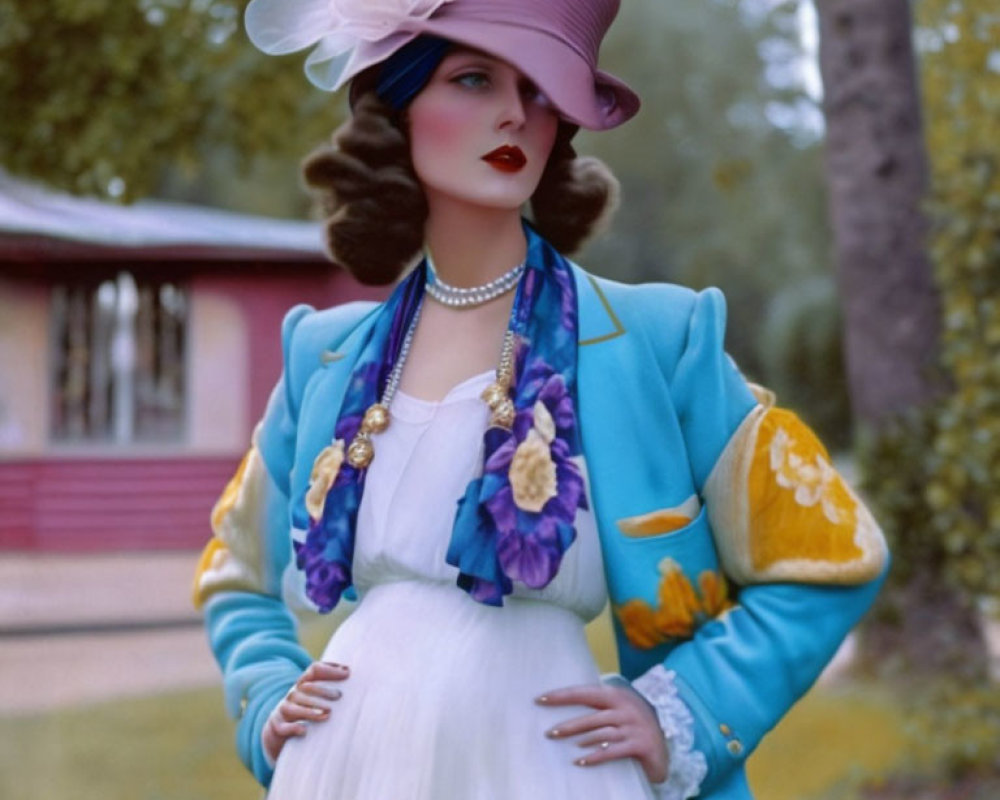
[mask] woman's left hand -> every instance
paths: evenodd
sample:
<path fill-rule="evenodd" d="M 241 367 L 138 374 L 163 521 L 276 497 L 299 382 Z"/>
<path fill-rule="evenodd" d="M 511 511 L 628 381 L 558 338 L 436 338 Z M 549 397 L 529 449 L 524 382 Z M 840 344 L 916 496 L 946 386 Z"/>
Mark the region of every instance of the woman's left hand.
<path fill-rule="evenodd" d="M 632 758 L 638 760 L 650 782 L 659 783 L 667 779 L 669 767 L 669 758 L 665 740 L 653 708 L 637 693 L 627 688 L 599 685 L 585 685 L 546 692 L 535 701 L 543 706 L 588 706 L 596 711 L 569 720 L 550 729 L 546 734 L 549 738 L 562 739 L 583 734 L 578 746 L 595 748 L 574 762 L 580 766 L 590 766 L 617 759 Z"/>

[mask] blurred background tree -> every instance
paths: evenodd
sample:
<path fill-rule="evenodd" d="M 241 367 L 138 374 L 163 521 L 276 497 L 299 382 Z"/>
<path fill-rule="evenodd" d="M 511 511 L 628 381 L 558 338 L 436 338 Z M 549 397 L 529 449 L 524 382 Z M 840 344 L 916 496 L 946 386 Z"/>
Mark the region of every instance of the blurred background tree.
<path fill-rule="evenodd" d="M 927 408 L 940 384 L 935 373 L 939 324 L 938 297 L 926 248 L 926 219 L 922 207 L 928 186 L 928 171 L 908 0 L 831 0 L 818 6 L 821 33 L 820 62 L 824 85 L 831 220 L 837 247 L 837 267 L 845 314 L 844 332 L 852 408 L 856 417 L 874 437 L 903 411 Z M 898 655 L 912 647 L 905 660 L 933 672 L 942 666 L 941 658 L 957 659 L 958 648 L 941 646 L 955 640 L 955 629 L 975 632 L 968 619 L 956 627 L 956 617 L 968 616 L 960 595 L 940 580 L 941 562 L 921 556 L 910 562 L 918 572 L 897 583 L 898 606 L 908 611 L 872 629 L 869 640 L 883 640 L 878 648 Z M 905 551 L 913 542 L 902 541 L 896 549 Z M 910 622 L 920 630 L 909 631 Z"/>
<path fill-rule="evenodd" d="M 910 674 L 951 672 L 975 679 L 986 674 L 986 651 L 979 624 L 977 597 L 1000 596 L 1000 504 L 991 488 L 1000 473 L 1000 308 L 995 297 L 1000 286 L 1000 179 L 995 175 L 1000 149 L 993 130 L 1000 101 L 1000 24 L 989 4 L 925 1 L 917 34 L 921 50 L 928 147 L 923 149 L 915 68 L 911 56 L 911 23 L 908 3 L 830 1 L 821 7 L 823 68 L 827 91 L 830 182 L 846 308 L 850 382 L 857 415 L 868 425 L 867 483 L 882 511 L 881 518 L 894 539 L 897 567 L 885 625 L 877 627 L 883 645 Z M 927 153 L 930 157 L 930 240 L 921 206 L 928 198 Z"/>
<path fill-rule="evenodd" d="M 847 335 L 870 339 L 848 354 L 867 365 L 850 376 L 875 385 L 861 394 L 860 410 L 870 424 L 862 458 L 863 480 L 892 543 L 896 565 L 868 639 L 876 641 L 879 660 L 911 699 L 916 755 L 906 771 L 861 793 L 864 798 L 994 798 L 1000 790 L 1000 693 L 989 675 L 983 621 L 1000 599 L 1000 388 L 1000 144 L 995 132 L 1000 106 L 1000 16 L 991 0 L 924 0 L 918 4 L 915 37 L 920 64 L 930 181 L 927 193 L 914 134 L 913 106 L 900 108 L 900 92 L 863 76 L 895 64 L 901 75 L 915 72 L 902 63 L 912 32 L 907 2 L 832 2 L 821 4 L 824 44 L 838 55 L 823 65 L 825 73 L 854 94 L 828 93 L 833 191 L 865 187 L 846 210 L 846 269 L 857 270 L 854 286 L 871 297 L 853 312 L 847 299 Z M 857 129 L 845 144 L 843 160 L 836 153 L 835 117 L 853 112 Z M 884 181 L 901 180 L 910 188 L 907 195 L 880 192 Z M 916 202 L 923 199 L 930 229 L 919 221 Z M 868 199 L 878 206 L 854 213 Z M 938 298 L 931 302 L 928 275 Z"/>
<path fill-rule="evenodd" d="M 817 5 L 820 23 L 820 54 L 826 122 L 827 183 L 831 200 L 831 220 L 837 248 L 837 273 L 844 305 L 846 357 L 853 411 L 858 419 L 874 427 L 898 410 L 928 402 L 935 392 L 934 369 L 939 322 L 937 294 L 926 249 L 926 221 L 922 208 L 927 186 L 927 158 L 924 145 L 920 101 L 913 48 L 909 0 L 830 0 Z"/>
<path fill-rule="evenodd" d="M 245 0 L 13 0 L 0 0 L 0 59 L 7 67 L 0 72 L 0 163 L 12 173 L 36 178 L 70 192 L 126 201 L 158 195 L 283 216 L 301 216 L 308 204 L 288 166 L 328 135 L 344 114 L 341 106 L 303 80 L 301 58 L 271 59 L 257 52 L 246 42 L 241 23 Z M 286 178 L 272 181 L 279 172 Z"/>
<path fill-rule="evenodd" d="M 610 134 L 581 132 L 577 149 L 606 159 L 623 185 L 623 204 L 609 233 L 596 241 L 581 259 L 594 270 L 624 281 L 671 280 L 697 288 L 718 284 L 728 297 L 730 336 L 726 344 L 746 374 L 776 390 L 782 403 L 796 407 L 836 450 L 850 443 L 850 423 L 841 356 L 839 314 L 830 258 L 831 251 L 823 173 L 821 113 L 802 79 L 803 50 L 798 2 L 738 2 L 731 0 L 697 2 L 626 2 L 602 50 L 602 63 L 627 79 L 643 97 L 643 109 L 631 123 Z M 813 318 L 821 322 L 804 338 L 801 334 Z"/>

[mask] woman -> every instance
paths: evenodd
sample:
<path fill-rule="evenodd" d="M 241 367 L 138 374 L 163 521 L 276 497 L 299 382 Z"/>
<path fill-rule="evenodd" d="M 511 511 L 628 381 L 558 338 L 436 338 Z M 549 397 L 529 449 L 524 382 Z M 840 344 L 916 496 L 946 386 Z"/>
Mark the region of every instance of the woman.
<path fill-rule="evenodd" d="M 306 64 L 312 79 L 329 89 L 351 79 L 353 118 L 305 167 L 309 182 L 329 192 L 329 246 L 334 258 L 368 282 L 391 282 L 424 247 L 426 256 L 383 305 L 351 304 L 322 312 L 299 306 L 285 318 L 285 371 L 247 457 L 213 513 L 214 536 L 203 557 L 196 588 L 239 727 L 240 754 L 274 797 L 386 798 L 655 797 L 749 798 L 741 764 L 760 738 L 805 691 L 873 597 L 886 559 L 875 522 L 830 466 L 824 450 L 802 423 L 746 384 L 723 352 L 724 307 L 721 295 L 666 286 L 627 287 L 596 279 L 562 257 L 594 230 L 614 195 L 614 181 L 594 162 L 576 158 L 569 143 L 578 126 L 607 129 L 632 117 L 639 101 L 623 83 L 596 70 L 598 45 L 617 12 L 618 0 L 412 0 L 396 3 L 253 0 L 247 29 L 269 53 L 322 43 Z M 299 646 L 287 604 L 298 600 L 324 613 L 356 587 L 362 599 L 315 664 Z M 583 627 L 611 597 L 623 675 L 601 682 L 586 647 Z M 531 200 L 535 223 L 523 223 L 520 209 Z"/>

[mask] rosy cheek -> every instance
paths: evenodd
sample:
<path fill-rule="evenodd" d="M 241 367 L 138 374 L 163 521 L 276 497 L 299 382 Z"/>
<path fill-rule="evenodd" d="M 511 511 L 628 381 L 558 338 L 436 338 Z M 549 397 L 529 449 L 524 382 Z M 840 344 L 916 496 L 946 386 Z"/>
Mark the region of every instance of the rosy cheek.
<path fill-rule="evenodd" d="M 455 109 L 443 104 L 434 108 L 426 109 L 419 119 L 413 121 L 414 126 L 419 125 L 419 131 L 422 139 L 442 146 L 452 146 L 460 142 L 468 140 L 470 124 L 468 110 Z"/>

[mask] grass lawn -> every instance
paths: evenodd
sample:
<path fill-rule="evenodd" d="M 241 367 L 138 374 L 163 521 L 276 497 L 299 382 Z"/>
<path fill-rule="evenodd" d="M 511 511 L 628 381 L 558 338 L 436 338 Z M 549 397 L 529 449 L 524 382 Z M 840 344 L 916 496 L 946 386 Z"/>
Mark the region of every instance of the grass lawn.
<path fill-rule="evenodd" d="M 243 800 L 260 796 L 257 785 L 234 756 L 233 728 L 223 711 L 219 689 L 175 693 L 109 703 L 33 717 L 0 718 L 0 796 L 6 800 L 222 800 Z"/>
<path fill-rule="evenodd" d="M 261 797 L 261 792 L 235 756 L 232 724 L 224 715 L 220 688 L 214 688 L 111 702 L 60 712 L 18 717 L 0 717 L 0 798 L 7 800 L 242 800 Z M 804 699 L 750 759 L 751 781 L 760 800 L 808 800 L 857 768 L 879 768 L 893 764 L 903 749 L 899 717 L 882 692 L 857 687 L 816 690 Z M 614 669 L 607 629 L 597 625 L 590 633 L 602 669 Z M 312 652 L 318 652 L 328 631 L 310 626 L 303 637 Z"/>
<path fill-rule="evenodd" d="M 804 698 L 763 742 L 748 762 L 749 780 L 758 800 L 806 800 L 820 795 L 839 781 L 858 771 L 880 772 L 892 766 L 902 757 L 905 746 L 902 717 L 898 709 L 894 708 L 887 693 L 870 687 L 841 686 L 815 689 Z"/>

